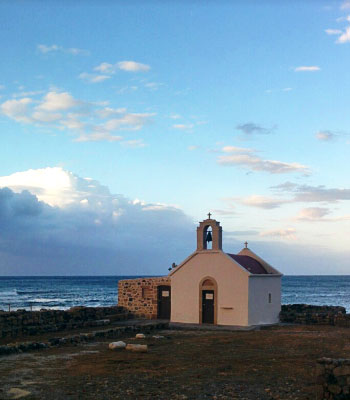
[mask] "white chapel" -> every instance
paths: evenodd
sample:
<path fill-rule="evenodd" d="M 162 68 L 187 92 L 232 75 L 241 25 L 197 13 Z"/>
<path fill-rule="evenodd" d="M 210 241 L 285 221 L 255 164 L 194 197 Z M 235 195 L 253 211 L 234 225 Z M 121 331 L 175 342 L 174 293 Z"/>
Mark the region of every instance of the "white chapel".
<path fill-rule="evenodd" d="M 206 323 L 221 325 L 227 325 L 248 326 L 262 324 L 271 324 L 279 322 L 279 314 L 281 307 L 281 280 L 282 274 L 253 252 L 246 246 L 237 254 L 226 253 L 222 249 L 222 228 L 219 222 L 211 218 L 209 213 L 209 218 L 201 222 L 197 230 L 197 249 L 179 265 L 168 274 L 171 279 L 171 304 L 170 321 L 174 322 L 199 324 Z"/>

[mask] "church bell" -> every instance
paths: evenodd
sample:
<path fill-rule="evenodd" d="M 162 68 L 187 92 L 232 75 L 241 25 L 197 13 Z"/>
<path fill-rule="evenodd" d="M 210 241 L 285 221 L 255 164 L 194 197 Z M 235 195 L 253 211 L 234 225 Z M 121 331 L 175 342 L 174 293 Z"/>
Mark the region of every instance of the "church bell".
<path fill-rule="evenodd" d="M 212 242 L 212 235 L 210 230 L 209 232 L 207 232 L 206 238 L 206 242 Z"/>

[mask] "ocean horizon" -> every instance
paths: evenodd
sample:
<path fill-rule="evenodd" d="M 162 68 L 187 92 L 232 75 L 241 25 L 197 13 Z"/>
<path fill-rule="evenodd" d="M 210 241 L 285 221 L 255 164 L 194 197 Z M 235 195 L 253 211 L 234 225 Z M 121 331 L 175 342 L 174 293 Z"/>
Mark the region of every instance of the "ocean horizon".
<path fill-rule="evenodd" d="M 95 307 L 104 306 L 112 306 L 117 304 L 118 288 L 118 280 L 157 276 L 160 275 L 118 275 L 104 275 L 102 276 L 0 276 L 0 310 L 8 311 L 10 305 L 11 310 L 23 309 L 30 310 L 51 309 L 62 310 L 77 306 Z M 282 304 L 302 303 L 307 304 L 344 306 L 348 311 L 350 307 L 350 275 L 284 275 L 282 279 Z"/>

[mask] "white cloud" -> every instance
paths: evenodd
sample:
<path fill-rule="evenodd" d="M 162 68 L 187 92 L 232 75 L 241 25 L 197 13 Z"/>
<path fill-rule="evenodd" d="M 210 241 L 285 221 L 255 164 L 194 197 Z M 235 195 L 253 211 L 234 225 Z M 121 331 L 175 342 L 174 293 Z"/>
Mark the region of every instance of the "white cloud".
<path fill-rule="evenodd" d="M 106 73 L 110 74 L 115 72 L 115 66 L 109 63 L 105 62 L 102 63 L 94 68 L 94 70 L 102 73 Z"/>
<path fill-rule="evenodd" d="M 48 123 L 57 121 L 61 119 L 62 118 L 62 114 L 58 113 L 54 113 L 43 111 L 36 111 L 32 114 L 31 118 L 36 121 L 41 122 L 46 122 Z"/>
<path fill-rule="evenodd" d="M 255 151 L 256 150 L 248 148 L 244 148 L 233 146 L 224 146 L 221 150 L 225 153 L 243 153 L 243 154 L 247 153 L 251 153 Z"/>
<path fill-rule="evenodd" d="M 84 128 L 85 130 L 86 125 L 84 122 L 79 119 L 79 115 L 73 114 L 74 113 L 69 113 L 66 118 L 67 119 L 61 119 L 60 124 L 67 128 L 67 129 L 75 131 L 82 131 Z"/>
<path fill-rule="evenodd" d="M 341 44 L 345 43 L 350 42 L 350 27 L 347 27 L 343 33 L 339 36 L 336 42 L 337 43 Z"/>
<path fill-rule="evenodd" d="M 107 117 L 118 115 L 118 116 L 126 113 L 128 109 L 124 108 L 120 108 L 114 109 L 110 107 L 106 107 L 104 108 L 96 111 L 99 117 L 104 118 L 109 118 Z"/>
<path fill-rule="evenodd" d="M 326 29 L 325 32 L 329 35 L 339 35 L 343 32 L 341 30 L 337 29 Z"/>
<path fill-rule="evenodd" d="M 316 133 L 316 138 L 321 141 L 331 141 L 335 139 L 337 135 L 334 133 L 330 131 L 320 131 Z"/>
<path fill-rule="evenodd" d="M 69 48 L 65 50 L 67 52 L 73 55 L 88 55 L 91 53 L 88 51 L 83 49 L 75 48 Z"/>
<path fill-rule="evenodd" d="M 52 206 L 57 206 L 62 207 L 75 201 L 76 194 L 73 192 L 73 187 L 76 182 L 76 179 L 72 173 L 66 172 L 60 167 L 33 170 L 32 169 L 22 172 L 18 172 L 8 176 L 0 177 L 0 187 L 8 187 L 17 193 L 26 190 L 37 196 L 39 200 L 44 202 Z"/>
<path fill-rule="evenodd" d="M 32 98 L 23 98 L 19 100 L 8 100 L 1 104 L 1 112 L 8 117 L 15 120 L 19 122 L 23 122 L 27 123 L 30 122 L 30 118 L 27 116 L 29 108 L 28 107 L 32 102 Z"/>
<path fill-rule="evenodd" d="M 163 83 L 153 82 L 148 82 L 143 85 L 148 89 L 153 91 L 157 90 L 161 87 L 165 85 Z"/>
<path fill-rule="evenodd" d="M 196 145 L 190 145 L 192 146 L 188 146 L 187 148 L 189 151 L 193 151 L 199 149 L 200 147 Z"/>
<path fill-rule="evenodd" d="M 126 147 L 133 148 L 142 148 L 146 146 L 142 139 L 135 139 L 133 140 L 123 141 L 121 144 Z"/>
<path fill-rule="evenodd" d="M 297 173 L 300 173 L 304 175 L 309 175 L 310 173 L 309 169 L 304 165 L 297 163 L 288 163 L 280 161 L 272 160 L 263 160 L 260 156 L 252 154 L 241 154 L 237 154 L 223 155 L 219 156 L 217 160 L 218 164 L 225 166 L 235 166 L 233 165 L 241 166 L 252 171 L 261 171 L 268 172 L 272 174 Z"/>
<path fill-rule="evenodd" d="M 350 22 L 350 15 L 346 16 L 339 17 L 335 20 L 338 22 L 342 22 L 346 21 Z"/>
<path fill-rule="evenodd" d="M 263 237 L 278 237 L 284 239 L 292 240 L 296 240 L 296 230 L 293 228 L 288 228 L 284 229 L 281 229 L 265 231 L 261 232 L 259 235 Z"/>
<path fill-rule="evenodd" d="M 340 7 L 340 9 L 345 10 L 346 10 L 350 9 L 350 1 L 346 1 L 342 3 Z"/>
<path fill-rule="evenodd" d="M 180 116 L 182 115 L 177 114 L 172 114 L 168 117 L 175 120 L 183 118 Z"/>
<path fill-rule="evenodd" d="M 313 72 L 321 70 L 319 66 L 299 66 L 294 69 L 295 72 Z"/>
<path fill-rule="evenodd" d="M 179 130 L 191 130 L 194 126 L 194 124 L 175 124 L 171 126 L 173 127 L 172 128 Z"/>
<path fill-rule="evenodd" d="M 114 142 L 120 142 L 123 138 L 124 137 L 112 135 L 108 132 L 96 132 L 94 133 L 88 133 L 90 134 L 83 133 L 79 135 L 76 139 L 73 140 L 76 142 L 97 142 L 101 141 Z"/>
<path fill-rule="evenodd" d="M 44 92 L 43 90 L 37 90 L 35 91 L 24 91 L 12 94 L 12 97 L 15 98 L 22 97 L 20 98 L 34 96 L 41 94 L 45 93 Z"/>
<path fill-rule="evenodd" d="M 235 216 L 237 215 L 236 211 L 232 210 L 233 209 L 229 210 L 218 209 L 214 209 L 212 210 L 215 215 L 220 215 L 224 217 L 230 217 Z M 225 230 L 225 234 L 230 234 L 233 232 L 226 232 Z M 246 230 L 245 232 L 247 232 Z"/>
<path fill-rule="evenodd" d="M 10 118 L 18 122 L 29 124 L 33 124 L 40 127 L 44 126 L 61 131 L 66 129 L 77 135 L 74 140 L 79 142 L 94 141 L 102 141 L 117 142 L 124 139 L 120 136 L 113 135 L 113 132 L 124 130 L 125 131 L 136 131 L 141 130 L 144 126 L 153 122 L 154 113 L 134 113 L 128 112 L 126 108 L 118 108 L 106 107 L 106 102 L 98 103 L 87 102 L 75 99 L 70 93 L 66 92 L 50 91 L 39 101 L 35 101 L 30 98 L 8 100 L 0 104 L 0 112 Z M 139 142 L 137 146 L 142 146 Z"/>
<path fill-rule="evenodd" d="M 121 61 L 114 64 L 103 62 L 99 65 L 95 67 L 94 66 L 94 71 L 97 71 L 105 75 L 106 74 L 111 75 L 115 74 L 118 70 L 121 70 L 129 72 L 146 72 L 150 70 L 150 66 L 145 64 L 140 63 L 133 61 Z M 158 86 L 162 84 L 153 83 L 149 83 L 150 87 Z"/>
<path fill-rule="evenodd" d="M 243 205 L 255 207 L 265 209 L 274 209 L 279 207 L 284 204 L 288 203 L 291 201 L 285 199 L 281 199 L 269 197 L 258 195 L 251 195 L 251 196 L 235 200 L 238 201 Z"/>
<path fill-rule="evenodd" d="M 138 90 L 138 86 L 134 85 L 130 85 L 132 86 L 126 86 L 122 87 L 119 89 L 117 91 L 118 94 L 121 94 L 133 92 L 137 90 Z"/>
<path fill-rule="evenodd" d="M 145 72 L 150 70 L 150 66 L 145 64 L 140 63 L 133 61 L 122 61 L 117 63 L 119 69 L 130 72 Z"/>
<path fill-rule="evenodd" d="M 81 73 L 79 76 L 79 78 L 87 81 L 91 83 L 97 83 L 102 82 L 111 78 L 109 75 L 101 75 L 85 73 Z"/>
<path fill-rule="evenodd" d="M 324 216 L 328 215 L 331 211 L 327 208 L 315 207 L 309 207 L 311 208 L 306 208 L 302 209 L 296 217 L 295 219 L 299 221 L 318 221 L 322 220 Z"/>
<path fill-rule="evenodd" d="M 37 108 L 41 110 L 51 111 L 66 110 L 75 107 L 80 104 L 80 103 L 71 96 L 68 92 L 64 92 L 60 93 L 52 91 L 46 94 L 41 104 Z"/>
<path fill-rule="evenodd" d="M 140 130 L 143 126 L 152 122 L 152 118 L 155 114 L 153 113 L 126 113 L 119 118 L 114 118 L 109 120 L 102 125 L 101 128 L 109 132 L 118 130 L 122 129 L 127 130 Z"/>
<path fill-rule="evenodd" d="M 45 54 L 51 52 L 59 51 L 60 47 L 54 44 L 54 45 L 49 46 L 41 44 L 39 44 L 38 46 L 37 44 L 37 49 L 41 52 Z"/>
<path fill-rule="evenodd" d="M 57 44 L 49 45 L 40 44 L 38 45 L 37 46 L 37 50 L 42 53 L 45 54 L 57 52 L 61 52 L 66 53 L 73 55 L 90 55 L 89 51 L 77 48 L 65 48 L 61 46 L 55 45 Z"/>

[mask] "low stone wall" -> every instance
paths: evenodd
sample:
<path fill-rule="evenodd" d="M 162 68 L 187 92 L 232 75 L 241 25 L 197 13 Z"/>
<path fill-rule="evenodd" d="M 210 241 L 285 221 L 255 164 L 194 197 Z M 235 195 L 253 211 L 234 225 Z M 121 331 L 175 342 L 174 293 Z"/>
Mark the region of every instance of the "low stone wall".
<path fill-rule="evenodd" d="M 339 400 L 350 399 L 350 359 L 338 359 L 322 358 L 317 361 L 316 378 L 317 385 L 316 400 Z"/>
<path fill-rule="evenodd" d="M 290 305 L 282 305 L 280 315 L 280 322 L 303 324 L 335 325 L 342 326 L 350 326 L 350 314 L 346 314 L 346 310 L 344 307 L 336 306 L 320 306 L 301 304 L 292 304 Z"/>
<path fill-rule="evenodd" d="M 51 338 L 44 342 L 33 342 L 11 343 L 6 345 L 0 346 L 0 356 L 8 355 L 53 347 L 58 347 L 66 345 L 75 345 L 81 343 L 104 339 L 109 339 L 118 338 L 132 332 L 137 332 L 150 333 L 155 330 L 168 328 L 168 323 L 158 322 L 157 323 L 137 324 L 132 325 L 118 326 L 113 328 L 86 333 L 82 333 L 61 337 Z"/>
<path fill-rule="evenodd" d="M 126 280 L 120 280 L 118 283 L 118 306 L 124 307 L 135 316 L 140 318 L 155 319 L 157 318 L 157 296 L 158 286 L 165 285 L 171 285 L 171 281 L 169 277 L 165 276 L 166 277 L 142 278 Z"/>
<path fill-rule="evenodd" d="M 34 335 L 47 332 L 53 332 L 72 329 L 89 326 L 96 326 L 109 324 L 111 322 L 124 320 L 133 316 L 122 307 L 114 306 L 116 307 L 75 307 L 65 311 L 61 310 L 52 310 L 30 311 L 21 310 L 10 312 L 0 311 L 0 338 L 13 338 L 24 335 Z"/>

